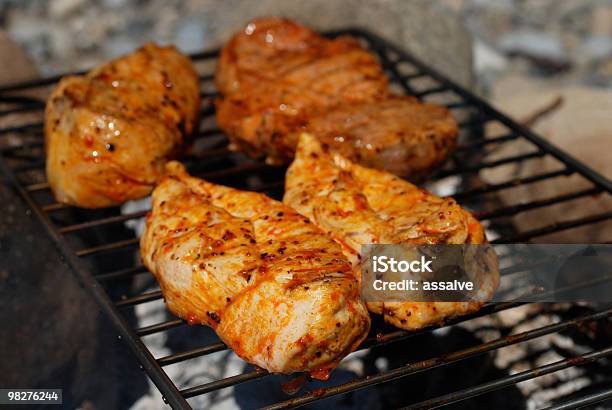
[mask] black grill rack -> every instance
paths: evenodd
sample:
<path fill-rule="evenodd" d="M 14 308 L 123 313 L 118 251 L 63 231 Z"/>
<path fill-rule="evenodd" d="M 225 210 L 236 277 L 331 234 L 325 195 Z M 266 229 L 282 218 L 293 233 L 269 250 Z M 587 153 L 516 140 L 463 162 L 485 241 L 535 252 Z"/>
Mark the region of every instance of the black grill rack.
<path fill-rule="evenodd" d="M 612 209 L 596 214 L 588 214 L 519 232 L 511 222 L 517 215 L 573 201 L 607 201 L 612 191 L 612 183 L 569 155 L 493 108 L 484 101 L 402 50 L 371 33 L 356 28 L 328 33 L 332 36 L 348 34 L 358 38 L 378 56 L 395 87 L 426 101 L 441 101 L 459 118 L 462 132 L 459 148 L 448 166 L 433 176 L 432 181 L 458 177 L 461 182 L 454 196 L 459 202 L 475 211 L 479 218 L 503 234 L 493 241 L 499 243 L 523 242 L 554 233 L 612 220 Z M 12 117 L 12 126 L 0 129 L 0 165 L 7 179 L 39 220 L 57 246 L 67 265 L 115 325 L 120 337 L 131 349 L 146 372 L 173 408 L 190 408 L 186 399 L 269 376 L 266 372 L 258 369 L 204 384 L 179 389 L 164 370 L 165 366 L 228 349 L 221 341 L 162 357 L 153 357 L 141 338 L 187 325 L 176 318 L 140 328 L 132 327 L 124 309 L 163 298 L 160 291 L 143 291 L 133 294 L 116 295 L 115 283 L 152 275 L 132 258 L 107 258 L 112 255 L 135 251 L 139 243 L 132 232 L 121 228 L 124 222 L 144 217 L 146 210 L 123 214 L 118 210 L 80 210 L 55 202 L 44 178 L 44 148 L 42 126 L 43 96 L 31 92 L 44 93 L 59 80 L 59 76 L 0 88 L 0 103 L 7 107 L 0 111 L 0 121 Z M 209 180 L 240 188 L 261 191 L 279 199 L 283 191 L 284 168 L 271 167 L 228 150 L 226 137 L 215 127 L 212 101 L 216 95 L 213 83 L 213 76 L 218 50 L 192 55 L 201 73 L 203 105 L 201 130 L 196 134 L 193 153 L 182 159 L 192 173 Z M 323 389 L 316 389 L 268 406 L 272 409 L 290 408 L 395 380 L 536 338 L 578 327 L 589 322 L 610 320 L 612 309 L 607 309 L 460 350 L 398 367 Z M 435 407 L 463 400 L 570 367 L 593 362 L 612 355 L 612 340 L 607 347 L 416 403 L 410 407 L 419 408 Z M 521 186 L 542 183 L 561 183 L 568 178 L 580 179 L 586 186 L 577 191 L 502 207 L 495 199 L 495 194 Z M 486 183 L 480 178 L 487 170 L 552 159 L 557 165 L 556 169 Z M 359 348 L 364 349 L 396 342 L 432 331 L 433 327 L 416 332 L 386 328 L 374 330 Z M 612 398 L 612 389 L 605 388 L 556 406 L 565 409 L 580 407 Z M 448 321 L 444 327 L 516 307 L 522 303 L 486 304 L 478 313 Z M 491 152 L 510 144 L 518 144 L 528 148 L 500 158 L 490 159 Z M 501 135 L 484 137 L 483 128 L 494 122 L 505 130 Z M 124 233 L 110 239 L 99 232 L 105 228 Z M 105 263 L 99 263 L 101 256 L 106 256 Z"/>

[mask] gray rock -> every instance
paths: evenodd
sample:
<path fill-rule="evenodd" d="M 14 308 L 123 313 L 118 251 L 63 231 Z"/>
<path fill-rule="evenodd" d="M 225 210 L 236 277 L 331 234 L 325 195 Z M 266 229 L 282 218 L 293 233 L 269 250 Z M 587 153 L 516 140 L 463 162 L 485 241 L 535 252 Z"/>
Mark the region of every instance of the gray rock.
<path fill-rule="evenodd" d="M 118 8 L 122 7 L 126 5 L 126 0 L 103 0 L 103 4 L 108 7 L 111 8 Z"/>
<path fill-rule="evenodd" d="M 8 36 L 4 31 L 0 30 L 0 59 L 3 67 L 0 71 L 0 85 L 6 85 L 14 82 L 18 82 L 32 79 L 38 76 L 37 70 L 23 50 L 13 42 L 9 40 Z"/>
<path fill-rule="evenodd" d="M 599 62 L 595 64 L 594 71 L 587 73 L 587 77 L 585 79 L 585 83 L 594 86 L 604 87 L 608 88 L 612 88 L 612 55 L 607 59 Z"/>
<path fill-rule="evenodd" d="M 500 72 L 506 69 L 508 65 L 508 59 L 494 48 L 481 40 L 476 40 L 474 43 L 474 58 L 475 72 L 479 75 L 488 71 Z"/>
<path fill-rule="evenodd" d="M 135 38 L 128 36 L 122 35 L 120 36 L 114 36 L 109 38 L 105 41 L 103 46 L 106 54 L 109 58 L 114 58 L 128 53 L 139 47 L 143 43 Z"/>
<path fill-rule="evenodd" d="M 581 46 L 579 52 L 582 58 L 588 61 L 591 60 L 598 60 L 606 58 L 612 56 L 612 37 L 605 35 L 598 35 L 594 36 L 590 36 L 583 41 Z"/>
<path fill-rule="evenodd" d="M 591 13 L 593 18 L 592 25 L 592 33 L 596 35 L 612 35 L 612 2 L 608 1 L 607 4 L 603 3 L 598 6 L 593 8 Z"/>
<path fill-rule="evenodd" d="M 6 14 L 7 27 L 35 58 L 45 74 L 60 71 L 69 71 L 81 66 L 83 58 L 99 64 L 120 53 L 129 52 L 136 46 L 148 41 L 177 44 L 186 52 L 219 45 L 233 33 L 254 17 L 279 15 L 290 17 L 321 30 L 354 27 L 366 28 L 388 39 L 467 86 L 472 84 L 472 51 L 470 36 L 463 26 L 461 19 L 441 4 L 424 0 L 263 0 L 256 2 L 245 0 L 174 0 L 168 1 L 106 0 L 84 4 L 84 0 L 58 0 L 34 12 L 30 9 L 37 4 L 34 0 L 25 0 L 12 6 L 12 12 Z M 65 31 L 49 42 L 44 38 L 53 30 Z"/>
<path fill-rule="evenodd" d="M 528 30 L 516 30 L 502 36 L 499 42 L 499 47 L 505 52 L 509 54 L 515 54 L 554 61 L 567 61 L 567 56 L 560 38 L 550 33 Z"/>
<path fill-rule="evenodd" d="M 84 0 L 55 0 L 48 3 L 49 8 L 49 12 L 52 17 L 60 18 L 78 10 L 82 6 L 85 4 Z"/>

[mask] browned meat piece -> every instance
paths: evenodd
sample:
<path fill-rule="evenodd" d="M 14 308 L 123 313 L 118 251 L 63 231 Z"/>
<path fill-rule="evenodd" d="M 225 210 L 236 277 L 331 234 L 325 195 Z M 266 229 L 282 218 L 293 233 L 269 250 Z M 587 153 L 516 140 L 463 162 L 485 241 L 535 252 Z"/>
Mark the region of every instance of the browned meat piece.
<path fill-rule="evenodd" d="M 223 341 L 245 360 L 273 372 L 288 373 L 308 370 L 314 377 L 325 378 L 344 356 L 354 350 L 367 334 L 370 322 L 367 311 L 359 296 L 359 289 L 351 265 L 335 242 L 293 209 L 262 194 L 242 191 L 214 184 L 189 176 L 178 162 L 167 164 L 168 174 L 153 191 L 153 209 L 146 221 L 146 229 L 141 239 L 141 253 L 145 264 L 154 274 L 159 282 L 169 309 L 175 314 L 193 324 L 199 323 L 211 326 Z"/>
<path fill-rule="evenodd" d="M 104 65 L 83 76 L 72 76 L 63 78 L 48 100 L 45 113 L 45 139 L 47 159 L 47 177 L 56 199 L 61 202 L 89 208 L 115 206 L 127 200 L 140 198 L 149 194 L 158 178 L 162 175 L 166 161 L 177 153 L 186 136 L 196 127 L 200 104 L 198 76 L 190 60 L 172 47 L 165 47 L 149 44 L 135 52 Z"/>
<path fill-rule="evenodd" d="M 230 137 L 232 142 L 252 156 L 266 155 L 270 162 L 284 162 L 292 158 L 297 140 L 294 131 L 305 124 L 311 116 L 323 112 L 335 106 L 375 100 L 387 94 L 387 80 L 374 56 L 364 50 L 356 40 L 346 37 L 330 40 L 325 39 L 308 29 L 289 20 L 279 19 L 261 19 L 250 23 L 244 31 L 233 37 L 223 49 L 217 73 L 217 86 L 224 97 L 217 103 L 217 117 L 219 125 Z"/>
<path fill-rule="evenodd" d="M 386 172 L 362 167 L 324 149 L 312 135 L 302 134 L 295 160 L 287 171 L 284 201 L 329 234 L 341 244 L 345 254 L 358 266 L 362 244 L 400 244 L 404 243 L 425 244 L 478 244 L 486 242 L 483 227 L 470 213 L 463 209 L 451 198 L 440 198 L 400 178 Z M 385 321 L 404 329 L 416 329 L 439 322 L 451 317 L 476 311 L 483 305 L 481 301 L 469 302 L 416 302 L 368 303 L 368 310 L 384 316 Z M 480 300 L 491 298 L 498 285 L 498 274 L 495 270 L 481 279 Z"/>
<path fill-rule="evenodd" d="M 329 112 L 312 118 L 306 126 L 307 131 L 317 137 L 321 143 L 328 145 L 330 149 L 350 160 L 371 168 L 383 169 L 397 175 L 410 176 L 414 179 L 424 176 L 443 163 L 455 146 L 458 130 L 456 122 L 446 108 L 432 104 L 421 104 L 411 97 L 396 96 L 368 103 L 341 106 Z"/>
<path fill-rule="evenodd" d="M 229 136 L 233 147 L 255 157 L 265 157 L 269 163 L 287 163 L 293 158 L 299 133 L 308 130 L 348 157 L 366 165 L 386 169 L 402 176 L 419 176 L 439 165 L 454 146 L 458 126 L 446 109 L 432 104 L 420 104 L 414 98 L 394 96 L 388 92 L 388 81 L 375 57 L 361 46 L 357 40 L 347 37 L 325 39 L 307 28 L 289 20 L 271 18 L 255 20 L 228 42 L 222 51 L 216 81 L 222 96 L 217 102 L 217 120 L 219 125 Z"/>

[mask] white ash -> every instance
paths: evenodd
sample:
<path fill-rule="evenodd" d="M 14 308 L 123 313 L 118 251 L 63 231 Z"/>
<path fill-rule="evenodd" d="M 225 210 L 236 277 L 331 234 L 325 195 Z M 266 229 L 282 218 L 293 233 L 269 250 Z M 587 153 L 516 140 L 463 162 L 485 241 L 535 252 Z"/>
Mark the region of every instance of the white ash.
<path fill-rule="evenodd" d="M 177 364 L 166 366 L 164 370 L 179 389 L 210 382 L 241 373 L 244 362 L 230 351 L 224 351 L 201 357 Z M 233 388 L 229 388 L 222 391 L 222 395 L 201 395 L 188 400 L 193 408 L 207 408 L 221 410 L 226 410 L 238 408 L 232 393 Z M 136 315 L 138 319 L 138 326 L 145 326 L 161 322 L 168 319 L 168 312 L 162 300 L 157 302 L 141 304 L 136 306 Z M 150 388 L 148 393 L 131 406 L 133 410 L 142 410 L 164 408 L 170 408 L 164 403 L 161 393 L 149 379 Z M 143 341 L 156 359 L 173 353 L 166 345 L 167 335 L 166 331 L 143 337 Z"/>
<path fill-rule="evenodd" d="M 562 348 L 576 356 L 592 351 L 594 347 L 584 346 L 576 343 L 571 337 L 558 333 L 554 333 L 509 346 L 498 350 L 494 352 L 494 361 L 498 368 L 509 368 L 511 374 L 517 373 L 567 359 L 555 351 L 554 347 Z M 552 310 L 551 305 L 530 304 L 521 306 L 467 322 L 461 326 L 474 332 L 485 341 L 493 340 L 502 337 L 502 330 L 506 334 L 515 334 L 539 328 L 560 322 L 562 318 Z M 517 387 L 527 399 L 527 409 L 533 409 L 547 407 L 552 405 L 553 400 L 578 391 L 591 385 L 595 380 L 581 367 L 569 367 L 569 368 L 519 383 Z M 569 305 L 556 305 L 561 312 Z"/>
<path fill-rule="evenodd" d="M 150 196 L 139 200 L 129 201 L 121 206 L 121 212 L 123 215 L 141 211 L 146 211 L 151 209 L 151 198 Z M 138 218 L 136 219 L 132 219 L 125 222 L 125 226 L 130 229 L 134 230 L 135 234 L 139 239 L 141 237 L 144 231 L 144 218 Z"/>
<path fill-rule="evenodd" d="M 554 399 L 568 395 L 581 389 L 589 386 L 592 382 L 586 377 L 572 377 L 571 381 L 565 380 L 569 382 L 561 384 L 557 387 L 553 387 L 536 391 L 531 395 L 530 399 L 527 403 L 528 410 L 540 409 L 549 406 Z"/>

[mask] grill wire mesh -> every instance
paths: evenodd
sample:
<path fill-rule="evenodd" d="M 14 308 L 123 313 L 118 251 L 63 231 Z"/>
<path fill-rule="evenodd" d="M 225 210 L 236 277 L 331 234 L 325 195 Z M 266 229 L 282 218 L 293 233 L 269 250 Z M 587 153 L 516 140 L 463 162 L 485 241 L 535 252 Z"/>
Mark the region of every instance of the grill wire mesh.
<path fill-rule="evenodd" d="M 493 243 L 525 242 L 554 233 L 612 220 L 612 209 L 600 213 L 584 215 L 519 232 L 511 222 L 519 214 L 577 200 L 608 200 L 612 190 L 611 182 L 497 111 L 483 101 L 420 62 L 409 54 L 368 32 L 353 29 L 335 32 L 328 35 L 350 34 L 360 39 L 377 55 L 396 89 L 416 96 L 424 101 L 442 101 L 459 119 L 462 133 L 458 150 L 447 166 L 433 176 L 431 186 L 445 180 L 459 181 L 452 195 L 463 205 L 471 209 L 492 230 L 499 233 Z M 256 369 L 210 382 L 179 389 L 163 368 L 169 365 L 226 350 L 226 346 L 219 341 L 160 357 L 154 357 L 142 341 L 144 337 L 188 326 L 176 317 L 143 327 L 134 327 L 125 315 L 127 309 L 163 298 L 160 291 L 142 291 L 129 294 L 117 294 L 117 284 L 144 278 L 153 278 L 132 256 L 139 241 L 124 223 L 142 218 L 147 211 L 91 210 L 77 209 L 55 202 L 45 181 L 42 112 L 44 108 L 44 97 L 59 77 L 0 88 L 0 103 L 7 108 L 0 109 L 0 122 L 10 118 L 13 124 L 0 129 L 0 165 L 7 180 L 19 193 L 54 241 L 68 266 L 114 324 L 122 340 L 131 348 L 144 370 L 174 408 L 191 408 L 185 399 L 270 376 L 264 370 Z M 201 128 L 194 137 L 194 149 L 182 159 L 191 173 L 214 182 L 265 193 L 278 199 L 282 196 L 285 168 L 269 166 L 229 151 L 226 137 L 215 127 L 213 100 L 216 96 L 213 78 L 217 50 L 191 56 L 200 71 L 203 103 Z M 502 348 L 600 321 L 610 321 L 612 309 L 605 309 L 490 341 L 354 379 L 331 387 L 303 392 L 284 401 L 268 405 L 267 409 L 278 409 L 298 406 L 424 372 Z M 564 369 L 601 360 L 612 355 L 612 339 L 609 345 L 583 354 L 509 375 L 422 401 L 417 400 L 410 408 L 430 408 L 464 400 Z M 501 205 L 492 198 L 495 194 L 515 187 L 541 183 L 560 183 L 569 177 L 583 180 L 585 188 L 572 192 L 508 206 Z M 497 168 L 545 160 L 556 162 L 557 168 L 525 176 L 484 183 L 481 178 L 483 173 Z M 413 332 L 377 326 L 358 349 L 363 349 L 390 344 L 434 331 L 434 327 Z M 576 408 L 612 398 L 612 388 L 605 388 L 551 407 L 559 409 Z M 451 320 L 439 327 L 444 327 L 518 307 L 521 303 L 486 304 L 478 313 Z M 522 145 L 525 149 L 504 157 L 488 158 L 493 151 L 510 144 Z M 506 131 L 494 136 L 485 136 L 484 129 L 494 122 Z M 111 239 L 103 230 L 114 232 Z"/>

